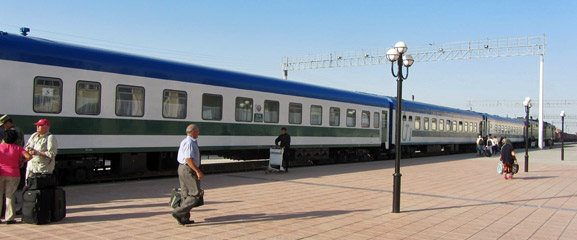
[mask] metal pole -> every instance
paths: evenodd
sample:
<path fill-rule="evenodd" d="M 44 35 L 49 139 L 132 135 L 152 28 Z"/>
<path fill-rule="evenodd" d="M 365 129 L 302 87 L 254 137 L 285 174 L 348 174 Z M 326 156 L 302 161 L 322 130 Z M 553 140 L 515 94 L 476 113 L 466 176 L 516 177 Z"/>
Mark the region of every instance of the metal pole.
<path fill-rule="evenodd" d="M 564 160 L 564 115 L 562 118 L 562 126 L 561 137 L 562 147 L 561 156 L 561 160 Z"/>
<path fill-rule="evenodd" d="M 525 163 L 524 172 L 528 172 L 529 158 L 528 154 L 529 140 L 529 128 L 528 130 L 529 124 L 529 106 L 526 106 L 525 109 L 526 113 L 525 132 Z"/>
<path fill-rule="evenodd" d="M 402 97 L 402 83 L 403 79 L 402 74 L 402 53 L 397 61 L 398 67 L 397 90 L 397 101 L 396 118 L 395 141 L 396 147 L 395 170 L 394 176 L 393 197 L 393 213 L 400 213 L 400 205 L 401 183 L 401 178 L 402 174 L 400 172 L 401 148 L 401 119 Z"/>
<path fill-rule="evenodd" d="M 539 148 L 542 149 L 544 148 L 544 141 L 543 136 L 544 131 L 543 114 L 543 108 L 544 106 L 543 101 L 544 71 L 544 54 L 540 54 L 540 76 L 539 103 L 539 120 L 538 118 L 539 123 L 538 144 Z"/>

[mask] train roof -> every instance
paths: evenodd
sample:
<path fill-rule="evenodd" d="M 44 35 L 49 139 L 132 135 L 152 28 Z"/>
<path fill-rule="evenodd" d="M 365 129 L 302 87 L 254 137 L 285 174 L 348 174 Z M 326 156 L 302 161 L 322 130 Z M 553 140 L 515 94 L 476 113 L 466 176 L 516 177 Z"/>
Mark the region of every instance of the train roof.
<path fill-rule="evenodd" d="M 64 43 L 33 37 L 26 37 L 13 34 L 3 33 L 0 37 L 0 59 L 4 60 L 24 62 L 47 65 L 121 74 L 210 85 L 225 87 L 274 93 L 366 105 L 388 108 L 392 100 L 387 97 L 361 93 L 278 79 L 204 67 L 196 65 L 152 58 Z"/>
<path fill-rule="evenodd" d="M 482 115 L 481 113 L 453 108 L 436 105 L 421 102 L 417 102 L 413 101 L 403 100 L 402 104 L 402 109 L 406 111 L 418 112 L 420 113 L 438 115 L 448 115 L 446 114 L 463 115 L 481 117 Z M 396 109 L 396 98 L 392 98 L 393 104 L 393 108 Z"/>
<path fill-rule="evenodd" d="M 511 118 L 503 117 L 495 115 L 486 114 L 486 115 L 489 119 L 493 119 L 497 120 L 506 121 L 517 123 L 519 123 L 523 124 L 524 122 L 525 121 L 514 118 Z"/>

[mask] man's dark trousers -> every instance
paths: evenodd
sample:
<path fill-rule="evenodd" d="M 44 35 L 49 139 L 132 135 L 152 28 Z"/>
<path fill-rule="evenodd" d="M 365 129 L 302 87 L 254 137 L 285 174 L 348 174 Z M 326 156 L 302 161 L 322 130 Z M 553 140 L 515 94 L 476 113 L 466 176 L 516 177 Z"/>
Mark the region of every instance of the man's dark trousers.
<path fill-rule="evenodd" d="M 291 155 L 291 149 L 289 148 L 285 148 L 283 152 L 283 159 L 282 163 L 283 167 L 284 168 L 287 173 L 288 171 L 289 163 Z"/>
<path fill-rule="evenodd" d="M 181 164 L 178 169 L 179 180 L 180 182 L 181 192 L 183 200 L 182 201 L 180 207 L 175 208 L 173 212 L 174 213 L 183 220 L 189 220 L 190 216 L 190 212 L 193 207 L 200 198 L 200 182 L 196 173 L 187 165 Z"/>

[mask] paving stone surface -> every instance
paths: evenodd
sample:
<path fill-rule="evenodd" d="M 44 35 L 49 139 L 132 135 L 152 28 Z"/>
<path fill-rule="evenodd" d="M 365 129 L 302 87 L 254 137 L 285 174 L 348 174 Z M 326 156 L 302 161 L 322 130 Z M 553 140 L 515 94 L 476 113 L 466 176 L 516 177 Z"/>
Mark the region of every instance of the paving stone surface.
<path fill-rule="evenodd" d="M 168 202 L 170 190 L 178 185 L 178 178 L 64 187 L 67 193 L 67 217 L 60 222 L 39 226 L 26 224 L 0 225 L 0 239 L 402 239 L 577 239 L 577 146 L 568 144 L 565 149 L 565 161 L 560 161 L 560 147 L 542 150 L 531 150 L 529 172 L 523 172 L 524 149 L 517 150 L 521 170 L 513 180 L 506 180 L 496 172 L 498 157 L 483 158 L 468 154 L 409 159 L 402 159 L 402 180 L 401 213 L 391 213 L 394 164 L 393 160 L 294 168 L 287 174 L 265 174 L 261 171 L 208 175 L 202 184 L 205 189 L 205 205 L 192 210 L 191 216 L 198 223 L 180 227 L 171 216 Z"/>

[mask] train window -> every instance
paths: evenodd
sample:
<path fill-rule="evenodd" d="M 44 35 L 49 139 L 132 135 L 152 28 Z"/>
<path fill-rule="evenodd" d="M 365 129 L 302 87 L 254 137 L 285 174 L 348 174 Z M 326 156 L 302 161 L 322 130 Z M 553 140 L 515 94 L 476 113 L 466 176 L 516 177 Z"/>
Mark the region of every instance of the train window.
<path fill-rule="evenodd" d="M 374 113 L 373 117 L 374 115 L 373 127 L 375 128 L 379 128 L 380 126 L 380 114 L 378 112 L 374 112 Z"/>
<path fill-rule="evenodd" d="M 458 123 L 458 130 L 459 132 L 463 132 L 463 126 L 464 128 L 463 124 L 463 123 L 464 122 L 460 121 Z"/>
<path fill-rule="evenodd" d="M 402 121 L 406 121 L 407 119 L 406 115 L 403 115 L 402 117 Z"/>
<path fill-rule="evenodd" d="M 237 97 L 235 101 L 235 120 L 239 122 L 252 122 L 253 118 L 253 98 Z"/>
<path fill-rule="evenodd" d="M 78 81 L 76 85 L 76 101 L 75 105 L 76 113 L 82 115 L 96 115 L 100 114 L 101 108 L 101 86 L 99 82 Z"/>
<path fill-rule="evenodd" d="M 116 112 L 115 110 L 117 116 L 127 116 L 140 117 L 144 116 L 145 90 L 143 87 L 130 86 L 122 85 L 118 85 L 116 91 Z"/>
<path fill-rule="evenodd" d="M 187 93 L 183 91 L 168 90 L 164 90 L 163 95 L 162 113 L 164 118 L 171 118 L 182 119 L 186 118 L 187 110 Z"/>
<path fill-rule="evenodd" d="M 437 129 L 437 120 L 436 118 L 432 118 L 431 121 L 431 129 L 432 131 L 436 131 Z"/>
<path fill-rule="evenodd" d="M 313 125 L 322 125 L 322 106 L 314 105 L 312 105 L 310 109 L 310 124 Z"/>
<path fill-rule="evenodd" d="M 203 94 L 202 99 L 202 119 L 205 120 L 222 120 L 222 113 L 223 99 L 222 95 L 208 94 Z"/>
<path fill-rule="evenodd" d="M 425 117 L 423 121 L 424 130 L 429 130 L 429 118 L 427 117 Z"/>
<path fill-rule="evenodd" d="M 301 124 L 302 122 L 302 104 L 298 103 L 289 103 L 289 124 Z"/>
<path fill-rule="evenodd" d="M 340 126 L 340 108 L 335 107 L 331 107 L 330 110 L 329 122 L 330 126 Z"/>
<path fill-rule="evenodd" d="M 409 122 L 412 122 L 413 121 L 413 117 L 411 116 L 409 116 L 408 119 Z"/>
<path fill-rule="evenodd" d="M 464 132 L 469 132 L 470 130 L 469 131 L 469 126 L 468 122 L 464 122 Z"/>
<path fill-rule="evenodd" d="M 451 120 L 446 120 L 446 131 L 450 132 L 451 130 Z"/>
<path fill-rule="evenodd" d="M 439 121 L 439 131 L 444 131 L 444 125 L 445 127 L 444 122 L 444 121 L 445 120 L 441 119 Z"/>
<path fill-rule="evenodd" d="M 364 128 L 369 128 L 370 126 L 370 111 L 362 111 L 361 114 L 361 126 Z"/>
<path fill-rule="evenodd" d="M 36 77 L 34 80 L 34 89 L 33 108 L 34 112 L 45 113 L 60 113 L 62 109 L 62 79 L 43 77 Z"/>
<path fill-rule="evenodd" d="M 452 131 L 456 132 L 457 130 L 457 121 L 452 121 L 453 125 Z"/>
<path fill-rule="evenodd" d="M 382 119 L 382 125 L 384 129 L 388 129 L 388 114 L 387 112 L 383 112 Z"/>
<path fill-rule="evenodd" d="M 420 117 L 416 116 L 415 119 L 414 123 L 414 127 L 417 131 L 418 130 L 420 129 L 421 121 Z"/>
<path fill-rule="evenodd" d="M 474 125 L 474 132 L 477 133 L 478 133 L 478 127 L 476 122 Z"/>
<path fill-rule="evenodd" d="M 264 122 L 271 123 L 278 123 L 279 121 L 279 102 L 277 101 L 265 100 L 264 107 Z"/>
<path fill-rule="evenodd" d="M 346 119 L 346 123 L 347 127 L 355 127 L 356 125 L 356 110 L 352 109 L 347 109 Z"/>

